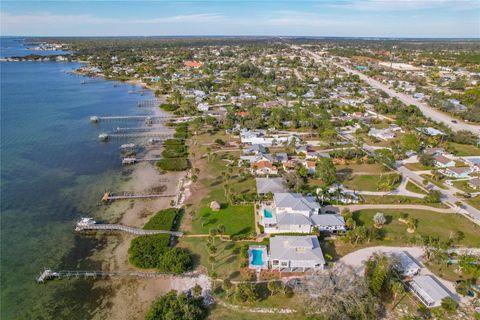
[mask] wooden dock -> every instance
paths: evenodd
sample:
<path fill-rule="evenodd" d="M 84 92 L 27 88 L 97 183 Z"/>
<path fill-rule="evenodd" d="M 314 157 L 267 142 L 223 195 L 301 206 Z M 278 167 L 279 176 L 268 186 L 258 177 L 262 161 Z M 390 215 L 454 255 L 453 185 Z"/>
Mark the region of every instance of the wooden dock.
<path fill-rule="evenodd" d="M 159 128 L 147 127 L 118 127 L 114 130 L 116 133 L 120 133 L 137 132 L 147 132 L 152 131 L 157 129 Z"/>
<path fill-rule="evenodd" d="M 173 133 L 159 132 L 146 132 L 142 133 L 112 133 L 114 134 L 103 133 L 98 136 L 99 140 L 103 142 L 107 142 L 109 139 L 120 138 L 160 138 L 164 140 L 167 139 L 173 138 Z"/>
<path fill-rule="evenodd" d="M 45 269 L 36 279 L 37 283 L 44 283 L 49 280 L 60 279 L 93 279 L 113 277 L 126 277 L 149 278 L 155 278 L 175 275 L 174 276 L 194 278 L 198 277 L 200 275 L 197 273 L 186 273 L 182 274 L 170 273 L 148 272 L 127 271 L 121 272 L 93 271 L 69 270 L 54 271 L 50 269 Z"/>
<path fill-rule="evenodd" d="M 164 120 L 175 119 L 175 117 L 169 116 L 91 116 L 90 119 L 91 122 L 96 123 L 103 121 L 149 121 L 147 120 L 155 121 Z"/>
<path fill-rule="evenodd" d="M 162 198 L 177 197 L 177 195 L 173 195 L 153 194 L 143 194 L 129 193 L 125 193 L 122 195 L 115 195 L 109 192 L 105 192 L 102 198 L 102 201 L 108 202 L 109 201 L 121 200 L 142 199 L 149 199 Z"/>
<path fill-rule="evenodd" d="M 137 235 L 146 235 L 165 234 L 169 234 L 173 236 L 180 237 L 184 234 L 182 232 L 163 230 L 148 230 L 136 228 L 131 227 L 118 224 L 98 224 L 91 218 L 82 218 L 76 225 L 75 231 L 79 232 L 84 231 L 98 230 L 103 231 L 118 231 L 132 234 Z"/>

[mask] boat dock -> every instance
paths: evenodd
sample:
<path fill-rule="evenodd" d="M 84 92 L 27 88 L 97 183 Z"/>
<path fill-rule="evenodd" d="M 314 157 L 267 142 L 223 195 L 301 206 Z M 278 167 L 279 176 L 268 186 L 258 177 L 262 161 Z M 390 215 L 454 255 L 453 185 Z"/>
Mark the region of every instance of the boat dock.
<path fill-rule="evenodd" d="M 173 236 L 180 237 L 184 234 L 182 232 L 163 230 L 148 230 L 136 228 L 118 224 L 98 224 L 91 218 L 82 218 L 76 225 L 75 231 L 79 232 L 84 231 L 98 230 L 105 231 L 119 231 L 128 233 L 136 235 L 146 235 L 165 234 L 169 234 Z"/>
<path fill-rule="evenodd" d="M 98 136 L 99 140 L 105 142 L 113 138 L 157 138 L 168 139 L 173 138 L 173 133 L 159 132 L 144 132 L 142 133 L 112 133 L 114 134 L 103 133 Z"/>
<path fill-rule="evenodd" d="M 137 106 L 141 108 L 149 108 L 158 107 L 160 105 L 160 101 L 155 99 L 151 99 L 153 100 L 146 100 L 138 102 Z"/>
<path fill-rule="evenodd" d="M 170 116 L 138 116 L 133 115 L 135 116 L 91 116 L 89 120 L 93 123 L 97 123 L 103 121 L 103 122 L 108 121 L 149 121 L 147 120 L 156 121 L 174 119 L 174 117 Z"/>
<path fill-rule="evenodd" d="M 108 202 L 109 201 L 121 200 L 140 199 L 147 199 L 162 198 L 175 197 L 178 195 L 174 195 L 152 194 L 147 194 L 129 193 L 125 193 L 121 195 L 115 195 L 109 192 L 105 192 L 102 198 L 102 201 Z"/>
<path fill-rule="evenodd" d="M 160 157 L 154 158 L 139 158 L 131 157 L 127 157 L 122 159 L 122 163 L 123 165 L 127 165 L 134 164 L 138 162 L 153 161 L 157 161 L 161 159 Z"/>
<path fill-rule="evenodd" d="M 195 273 L 181 274 L 181 275 L 173 273 L 145 272 L 130 271 L 118 272 L 94 271 L 66 270 L 58 271 L 54 271 L 50 269 L 46 269 L 36 278 L 37 283 L 44 283 L 49 280 L 60 279 L 93 279 L 97 278 L 118 277 L 129 277 L 150 278 L 154 278 L 168 276 L 190 277 L 193 278 L 197 277 L 199 274 Z"/>

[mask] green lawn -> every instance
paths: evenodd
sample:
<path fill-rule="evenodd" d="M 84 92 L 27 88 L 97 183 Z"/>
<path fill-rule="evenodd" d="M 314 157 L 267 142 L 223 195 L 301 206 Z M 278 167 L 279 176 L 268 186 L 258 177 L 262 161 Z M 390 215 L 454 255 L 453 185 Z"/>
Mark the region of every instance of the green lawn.
<path fill-rule="evenodd" d="M 378 196 L 362 195 L 365 204 L 417 204 L 429 206 L 437 208 L 448 208 L 448 206 L 442 203 L 424 203 L 423 199 L 411 197 L 403 196 L 390 195 L 382 196 Z"/>
<path fill-rule="evenodd" d="M 222 279 L 228 278 L 232 280 L 242 280 L 242 277 L 239 271 L 240 267 L 240 249 L 244 242 L 222 241 L 217 237 L 216 240 L 217 253 L 215 256 L 216 260 L 213 266 L 208 260 L 209 254 L 207 250 L 207 243 L 206 238 L 190 238 L 184 237 L 179 239 L 179 246 L 189 248 L 193 254 L 195 267 L 204 266 L 210 273 L 212 269 L 217 273 L 218 277 Z"/>
<path fill-rule="evenodd" d="M 448 145 L 450 150 L 456 155 L 459 156 L 479 156 L 480 154 L 480 148 L 477 147 L 472 145 L 461 144 L 450 142 Z"/>
<path fill-rule="evenodd" d="M 375 175 L 380 175 L 388 171 L 386 167 L 378 164 L 376 163 L 371 164 L 365 163 L 360 164 L 337 165 L 336 168 L 337 172 L 342 173 L 342 172 L 346 173 L 361 172 L 370 174 Z"/>
<path fill-rule="evenodd" d="M 215 320 L 221 320 L 225 319 L 234 320 L 258 320 L 259 317 L 268 317 L 269 320 L 299 320 L 306 319 L 306 317 L 299 314 L 290 315 L 288 314 L 273 314 L 275 313 L 264 314 L 254 313 L 246 311 L 237 310 L 233 310 L 219 305 L 215 305 L 211 311 L 208 319 Z"/>
<path fill-rule="evenodd" d="M 473 192 L 477 191 L 468 186 L 468 180 L 462 180 L 460 181 L 451 181 L 453 182 L 453 186 L 465 192 Z"/>
<path fill-rule="evenodd" d="M 365 191 L 378 191 L 378 185 L 381 180 L 382 175 L 355 175 L 346 179 L 343 183 L 345 186 L 351 189 Z M 397 183 L 394 188 L 398 187 L 399 183 Z"/>
<path fill-rule="evenodd" d="M 436 169 L 434 167 L 430 167 L 422 165 L 422 164 L 418 162 L 416 163 L 408 163 L 404 165 L 407 168 L 413 171 L 420 171 Z"/>
<path fill-rule="evenodd" d="M 426 194 L 426 192 L 415 184 L 410 181 L 408 181 L 406 185 L 406 189 L 409 191 L 421 194 Z"/>
<path fill-rule="evenodd" d="M 225 226 L 225 233 L 230 236 L 239 235 L 247 235 L 255 231 L 254 216 L 254 212 L 253 205 L 234 205 L 222 204 L 222 208 L 218 211 L 213 211 L 208 207 L 202 207 L 194 219 L 192 226 L 192 233 L 197 234 L 204 234 L 209 232 L 209 230 L 221 224 Z"/>
<path fill-rule="evenodd" d="M 447 213 L 440 213 L 429 211 L 405 209 L 406 210 L 381 210 L 361 210 L 354 213 L 354 218 L 358 225 L 372 226 L 375 213 L 380 211 L 384 213 L 387 219 L 387 223 L 382 229 L 385 234 L 384 240 L 374 240 L 380 244 L 400 245 L 409 243 L 416 235 L 433 236 L 438 237 L 443 240 L 447 240 L 452 232 L 461 231 L 466 235 L 460 243 L 462 245 L 476 247 L 480 247 L 480 226 L 473 223 L 463 216 Z M 418 225 L 417 230 L 413 235 L 406 232 L 406 225 L 398 221 L 402 213 L 408 213 L 410 217 L 418 219 Z"/>

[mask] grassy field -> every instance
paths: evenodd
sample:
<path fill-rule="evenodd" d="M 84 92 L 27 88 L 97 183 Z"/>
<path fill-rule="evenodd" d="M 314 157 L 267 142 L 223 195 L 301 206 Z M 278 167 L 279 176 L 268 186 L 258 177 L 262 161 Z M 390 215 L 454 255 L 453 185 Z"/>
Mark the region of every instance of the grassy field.
<path fill-rule="evenodd" d="M 456 231 L 462 231 L 465 235 L 464 239 L 458 244 L 462 245 L 476 247 L 480 247 L 480 227 L 470 221 L 462 216 L 453 214 L 432 212 L 428 211 L 407 209 L 405 210 L 361 210 L 354 213 L 353 215 L 358 225 L 373 226 L 373 217 L 376 212 L 380 211 L 384 213 L 387 219 L 387 223 L 382 229 L 385 234 L 384 240 L 376 240 L 380 244 L 392 244 L 399 245 L 409 243 L 416 235 L 428 235 L 438 237 L 443 240 L 448 240 L 449 236 Z M 408 213 L 410 217 L 418 219 L 418 225 L 417 230 L 413 235 L 406 232 L 406 225 L 398 221 L 402 213 Z"/>
<path fill-rule="evenodd" d="M 240 267 L 240 251 L 241 247 L 244 243 L 243 242 L 221 241 L 218 237 L 216 240 L 216 244 L 218 252 L 215 256 L 217 261 L 212 265 L 208 260 L 209 255 L 207 249 L 207 243 L 206 238 L 189 238 L 185 237 L 180 239 L 179 246 L 183 247 L 187 247 L 194 253 L 194 261 L 195 267 L 204 266 L 210 273 L 213 269 L 218 274 L 218 278 L 224 279 L 228 278 L 232 280 L 242 280 L 242 277 L 239 271 Z"/>
<path fill-rule="evenodd" d="M 208 233 L 210 229 L 214 228 L 221 224 L 225 226 L 225 233 L 230 236 L 239 235 L 246 235 L 255 231 L 254 216 L 254 212 L 253 205 L 232 205 L 222 204 L 222 208 L 218 211 L 213 211 L 208 207 L 202 207 L 197 214 L 192 225 L 192 233 L 203 234 Z"/>
<path fill-rule="evenodd" d="M 381 165 L 374 163 L 375 164 L 361 163 L 363 164 L 358 164 L 338 165 L 336 166 L 337 172 L 341 173 L 343 172 L 347 173 L 360 172 L 367 173 L 365 174 L 379 175 L 383 173 L 388 172 L 387 168 Z"/>
<path fill-rule="evenodd" d="M 461 181 L 451 181 L 453 182 L 453 186 L 465 192 L 473 192 L 477 191 L 468 186 L 468 180 L 463 180 Z"/>
<path fill-rule="evenodd" d="M 406 189 L 409 191 L 421 194 L 426 194 L 426 192 L 415 184 L 410 181 L 408 181 L 406 185 Z"/>
<path fill-rule="evenodd" d="M 480 154 L 480 148 L 476 147 L 477 146 L 461 144 L 450 142 L 448 145 L 450 150 L 451 149 L 456 152 L 451 152 L 458 156 L 479 156 Z"/>
<path fill-rule="evenodd" d="M 234 320 L 258 320 L 259 317 L 268 317 L 269 320 L 297 320 L 306 319 L 306 317 L 299 314 L 295 314 L 291 315 L 287 314 L 264 314 L 254 313 L 246 311 L 234 310 L 218 305 L 214 305 L 216 306 L 210 311 L 209 319 L 214 320 L 221 320 L 225 319 Z"/>
<path fill-rule="evenodd" d="M 407 168 L 413 171 L 420 171 L 436 169 L 433 167 L 429 167 L 425 166 L 418 162 L 416 163 L 408 163 L 404 165 Z"/>
<path fill-rule="evenodd" d="M 346 179 L 343 183 L 345 186 L 351 189 L 365 191 L 378 191 L 378 185 L 381 180 L 382 175 L 355 175 Z M 395 188 L 401 183 L 399 182 L 392 187 Z"/>
<path fill-rule="evenodd" d="M 385 196 L 378 196 L 362 195 L 365 204 L 416 204 L 425 205 L 437 208 L 448 208 L 448 206 L 442 203 L 424 203 L 423 199 L 404 196 L 387 195 Z"/>

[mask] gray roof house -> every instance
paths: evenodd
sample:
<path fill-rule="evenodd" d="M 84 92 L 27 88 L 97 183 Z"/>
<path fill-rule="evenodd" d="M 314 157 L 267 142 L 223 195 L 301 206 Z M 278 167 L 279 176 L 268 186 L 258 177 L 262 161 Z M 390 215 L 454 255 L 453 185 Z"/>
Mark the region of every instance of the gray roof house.
<path fill-rule="evenodd" d="M 256 178 L 256 184 L 257 194 L 266 194 L 270 192 L 272 193 L 285 192 L 286 190 L 282 178 L 271 178 L 267 177 L 265 178 Z"/>
<path fill-rule="evenodd" d="M 301 214 L 306 216 L 310 216 L 312 214 L 318 214 L 320 207 L 321 207 L 313 196 L 304 196 L 299 193 L 274 193 L 274 205 L 277 211 L 277 214 L 282 213 L 290 213 Z"/>
<path fill-rule="evenodd" d="M 443 299 L 447 297 L 452 297 L 451 293 L 433 276 L 429 275 L 420 275 L 414 277 L 412 281 L 409 284 L 409 286 L 414 293 L 422 302 L 425 306 L 430 307 L 436 307 L 440 306 Z"/>
<path fill-rule="evenodd" d="M 262 153 L 266 153 L 267 150 L 266 149 L 263 145 L 258 144 L 254 144 L 244 149 L 244 153 L 250 154 L 251 153 L 255 154 Z"/>
<path fill-rule="evenodd" d="M 262 216 L 260 224 L 264 226 L 265 233 L 311 233 L 314 227 L 318 227 L 320 231 L 331 232 L 346 231 L 345 224 L 343 217 L 335 212 L 339 211 L 330 210 L 324 211 L 314 196 L 304 196 L 298 193 L 274 193 L 273 199 L 273 203 L 263 203 L 259 211 Z M 320 214 L 328 211 L 328 214 Z"/>
<path fill-rule="evenodd" d="M 283 272 L 302 272 L 323 269 L 325 261 L 317 236 L 278 236 L 270 238 L 270 249 L 269 260 L 271 268 Z"/>
<path fill-rule="evenodd" d="M 311 219 L 315 226 L 318 226 L 319 231 L 346 231 L 345 222 L 343 216 L 339 214 L 321 214 L 317 215 L 312 215 Z"/>

